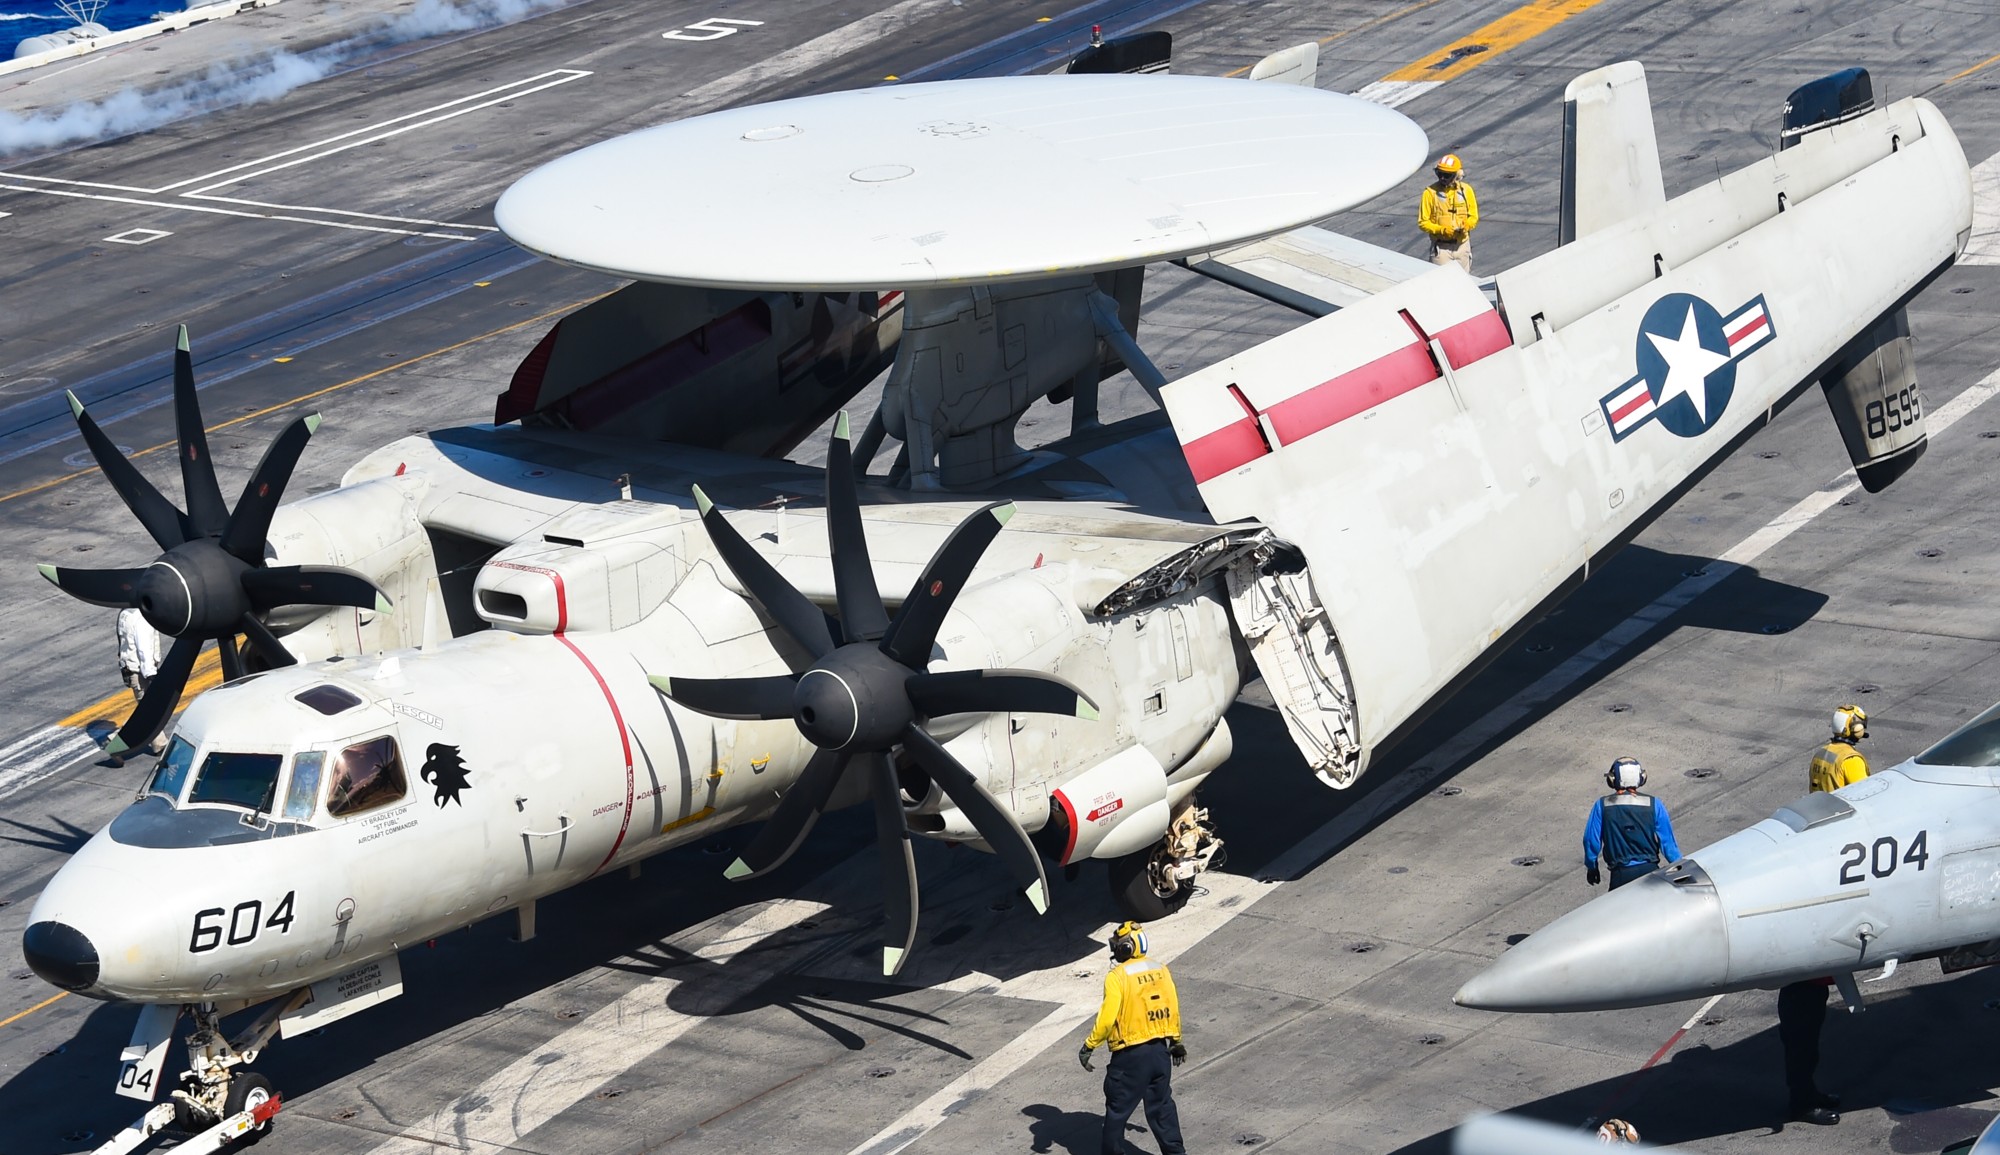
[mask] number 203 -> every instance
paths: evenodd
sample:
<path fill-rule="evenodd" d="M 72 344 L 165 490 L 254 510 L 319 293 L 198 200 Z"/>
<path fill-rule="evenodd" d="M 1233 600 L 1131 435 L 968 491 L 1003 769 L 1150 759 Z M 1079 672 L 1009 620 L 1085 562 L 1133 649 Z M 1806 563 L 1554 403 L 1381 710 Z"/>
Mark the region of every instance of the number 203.
<path fill-rule="evenodd" d="M 1840 849 L 1843 857 L 1838 880 L 1842 885 L 1862 883 L 1869 874 L 1876 878 L 1888 878 L 1902 864 L 1912 864 L 1921 872 L 1928 863 L 1927 829 L 1919 832 L 1901 854 L 1898 840 L 1890 835 L 1878 838 L 1870 846 L 1857 842 L 1847 844 Z"/>

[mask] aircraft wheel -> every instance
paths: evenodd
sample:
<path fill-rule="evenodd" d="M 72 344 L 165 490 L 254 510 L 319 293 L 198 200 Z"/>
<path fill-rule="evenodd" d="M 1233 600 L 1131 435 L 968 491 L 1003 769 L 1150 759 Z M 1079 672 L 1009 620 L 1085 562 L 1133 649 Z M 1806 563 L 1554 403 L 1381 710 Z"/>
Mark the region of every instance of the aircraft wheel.
<path fill-rule="evenodd" d="M 260 1074 L 244 1071 L 238 1073 L 232 1078 L 224 1109 L 224 1119 L 239 1112 L 256 1108 L 273 1097 L 273 1088 L 269 1080 Z M 268 1120 L 244 1135 L 237 1145 L 244 1146 L 257 1142 L 270 1130 L 270 1124 Z"/>
<path fill-rule="evenodd" d="M 1125 918 L 1143 923 L 1159 920 L 1178 912 L 1189 900 L 1193 887 L 1181 885 L 1172 896 L 1162 897 L 1153 886 L 1147 867 L 1154 854 L 1152 848 L 1114 859 L 1109 862 L 1108 876 L 1114 903 Z"/>

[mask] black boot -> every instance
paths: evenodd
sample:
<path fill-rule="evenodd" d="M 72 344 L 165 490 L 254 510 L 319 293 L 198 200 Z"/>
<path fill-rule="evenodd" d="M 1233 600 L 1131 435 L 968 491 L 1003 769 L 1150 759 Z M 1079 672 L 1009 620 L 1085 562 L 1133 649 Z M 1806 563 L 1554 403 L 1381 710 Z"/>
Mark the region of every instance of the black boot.
<path fill-rule="evenodd" d="M 1795 1106 L 1791 1114 L 1791 1121 L 1821 1126 L 1829 1126 L 1838 1124 L 1840 1120 L 1840 1113 L 1828 1107 L 1815 1104 L 1801 1107 Z"/>

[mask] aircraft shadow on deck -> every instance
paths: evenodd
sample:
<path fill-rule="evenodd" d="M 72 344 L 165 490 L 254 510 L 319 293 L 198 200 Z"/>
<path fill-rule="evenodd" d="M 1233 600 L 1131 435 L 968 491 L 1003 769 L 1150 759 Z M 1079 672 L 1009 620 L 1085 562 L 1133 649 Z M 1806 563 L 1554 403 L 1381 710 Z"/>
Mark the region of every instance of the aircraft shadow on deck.
<path fill-rule="evenodd" d="M 1598 686 L 1674 631 L 1687 627 L 1765 635 L 1785 634 L 1810 621 L 1829 600 L 1824 593 L 1767 579 L 1751 566 L 1735 572 L 1634 642 L 1450 765 L 1434 765 L 1431 753 L 1491 710 L 1641 610 L 1684 579 L 1716 563 L 1707 558 L 1674 554 L 1634 545 L 1627 547 L 1549 615 L 1495 654 L 1492 661 L 1398 745 L 1367 770 L 1358 789 L 1338 792 L 1322 786 L 1302 762 L 1275 711 L 1239 701 L 1227 717 L 1236 738 L 1236 761 L 1252 756 L 1268 764 L 1251 774 L 1218 771 L 1201 793 L 1229 844 L 1230 872 L 1256 874 L 1303 838 L 1356 805 L 1416 764 L 1432 770 L 1432 789 L 1445 784 L 1527 729 Z M 1420 793 L 1374 818 L 1369 830 L 1424 795 Z M 1578 766 L 1578 774 L 1602 768 Z"/>
<path fill-rule="evenodd" d="M 1978 1134 L 1996 1113 L 1961 1106 L 1988 1100 L 2000 1070 L 1983 1023 L 2000 992 L 2000 974 L 1989 968 L 1946 982 L 1931 981 L 1869 998 L 1863 1014 L 1843 1013 L 1837 996 L 1830 1000 L 1818 1078 L 1821 1089 L 1840 1095 L 1845 1114 L 1885 1108 L 1893 1120 L 1889 1149 L 1904 1155 L 1933 1152 Z M 1571 1127 L 1613 1116 L 1633 1122 L 1648 1145 L 1691 1144 L 1727 1135 L 1797 1129 L 1819 1133 L 1820 1127 L 1785 1122 L 1786 1095 L 1773 998 L 1767 991 L 1734 994 L 1717 1009 L 1735 1017 L 1761 1016 L 1766 1025 L 1751 1036 L 1723 1047 L 1685 1046 L 1662 1065 L 1641 1073 L 1619 1070 L 1596 1082 L 1509 1108 L 1507 1112 Z M 1452 1131 L 1443 1131 L 1398 1149 L 1391 1155 L 1443 1155 L 1451 1149 Z M 1855 1128 L 1852 1118 L 1827 1133 L 1829 1137 Z M 1574 1016 L 1584 1028 L 1590 1016 Z"/>

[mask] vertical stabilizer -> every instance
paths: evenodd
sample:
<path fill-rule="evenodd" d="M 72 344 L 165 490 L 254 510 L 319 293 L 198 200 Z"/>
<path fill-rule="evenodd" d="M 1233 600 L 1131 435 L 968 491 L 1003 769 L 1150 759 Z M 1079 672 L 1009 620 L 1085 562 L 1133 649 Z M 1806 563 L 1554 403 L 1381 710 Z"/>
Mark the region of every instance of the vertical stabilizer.
<path fill-rule="evenodd" d="M 1562 182 L 1560 189 L 1560 244 L 1567 244 L 1600 229 L 1655 212 L 1666 202 L 1646 80 L 1641 64 L 1628 60 L 1589 72 L 1572 81 L 1565 90 Z"/>

